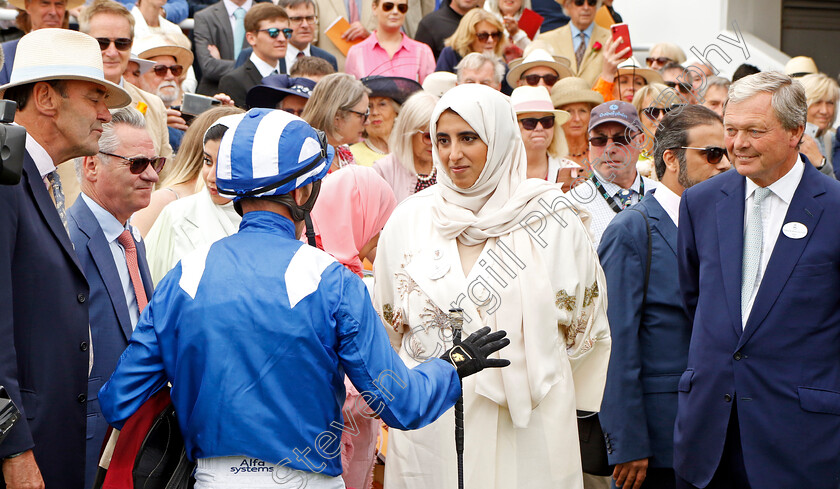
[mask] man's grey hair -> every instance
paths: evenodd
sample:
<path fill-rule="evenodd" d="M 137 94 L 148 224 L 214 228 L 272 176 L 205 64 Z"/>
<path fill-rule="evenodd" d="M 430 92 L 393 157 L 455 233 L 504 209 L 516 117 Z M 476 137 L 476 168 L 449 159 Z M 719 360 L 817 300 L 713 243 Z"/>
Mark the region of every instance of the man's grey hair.
<path fill-rule="evenodd" d="M 107 153 L 115 153 L 120 144 L 120 141 L 116 133 L 116 126 L 123 124 L 132 127 L 142 129 L 146 127 L 146 121 L 144 115 L 134 108 L 129 106 L 115 110 L 111 114 L 112 118 L 110 122 L 103 125 L 103 131 L 99 141 L 99 151 Z M 74 161 L 77 179 L 81 182 L 83 181 L 83 167 L 84 157 L 77 157 Z M 103 155 L 97 155 L 104 161 L 108 161 L 111 157 Z"/>
<path fill-rule="evenodd" d="M 718 76 L 711 76 L 706 78 L 706 82 L 701 93 L 701 97 L 705 97 L 706 94 L 710 87 L 719 87 L 723 89 L 728 92 L 731 85 L 731 83 L 728 79 Z"/>
<path fill-rule="evenodd" d="M 771 93 L 771 105 L 775 115 L 785 130 L 793 130 L 806 124 L 807 118 L 807 100 L 803 86 L 799 81 L 779 72 L 765 71 L 744 77 L 731 84 L 728 95 L 728 100 L 724 107 L 724 116 L 729 103 L 740 103 L 761 93 Z"/>
<path fill-rule="evenodd" d="M 494 68 L 493 82 L 497 84 L 501 83 L 505 73 L 505 66 L 500 62 L 498 58 L 491 54 L 474 52 L 467 55 L 456 65 L 457 80 L 458 84 L 463 82 L 462 74 L 463 70 L 470 70 L 475 71 L 480 69 L 488 63 L 492 64 Z"/>

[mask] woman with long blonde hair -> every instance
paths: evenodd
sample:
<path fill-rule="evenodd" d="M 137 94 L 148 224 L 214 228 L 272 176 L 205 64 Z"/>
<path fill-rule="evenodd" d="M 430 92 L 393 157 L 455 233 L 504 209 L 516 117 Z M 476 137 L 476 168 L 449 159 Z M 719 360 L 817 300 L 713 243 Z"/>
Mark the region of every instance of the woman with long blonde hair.
<path fill-rule="evenodd" d="M 455 73 L 455 68 L 462 58 L 473 52 L 490 53 L 502 59 L 506 39 L 504 26 L 493 14 L 483 9 L 477 8 L 469 11 L 461 20 L 457 29 L 445 42 L 445 46 L 439 55 L 435 71 L 447 71 Z"/>

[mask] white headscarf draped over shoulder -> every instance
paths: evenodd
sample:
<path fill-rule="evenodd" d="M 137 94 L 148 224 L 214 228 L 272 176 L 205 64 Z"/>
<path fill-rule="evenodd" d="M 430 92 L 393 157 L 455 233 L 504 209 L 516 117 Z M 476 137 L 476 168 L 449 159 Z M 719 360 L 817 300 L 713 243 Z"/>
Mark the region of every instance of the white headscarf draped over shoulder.
<path fill-rule="evenodd" d="M 433 156 L 438 176 L 432 218 L 434 225 L 444 237 L 458 240 L 467 245 L 478 245 L 490 238 L 499 238 L 525 263 L 525 268 L 500 291 L 500 305 L 494 314 L 486 315 L 483 322 L 493 330 L 505 329 L 512 343 L 500 352 L 502 357 L 511 360 L 511 366 L 501 369 L 488 369 L 476 376 L 477 392 L 500 405 L 508 408 L 515 427 L 527 427 L 533 409 L 540 403 L 552 386 L 561 380 L 560 362 L 567 361 L 557 320 L 553 289 L 539 247 L 520 224 L 535 210 L 546 219 L 553 220 L 538 200 L 542 197 L 548 206 L 562 194 L 558 187 L 541 179 L 526 179 L 527 159 L 516 116 L 508 97 L 493 89 L 479 84 L 465 84 L 451 89 L 439 100 L 432 115 L 431 130 L 434 139 L 438 120 L 444 111 L 452 110 L 465 120 L 488 147 L 486 163 L 476 182 L 468 189 L 459 189 L 446 174 L 446 162 L 441 161 L 437 148 L 433 144 Z M 533 214 L 528 222 L 535 227 L 541 226 L 532 220 Z"/>

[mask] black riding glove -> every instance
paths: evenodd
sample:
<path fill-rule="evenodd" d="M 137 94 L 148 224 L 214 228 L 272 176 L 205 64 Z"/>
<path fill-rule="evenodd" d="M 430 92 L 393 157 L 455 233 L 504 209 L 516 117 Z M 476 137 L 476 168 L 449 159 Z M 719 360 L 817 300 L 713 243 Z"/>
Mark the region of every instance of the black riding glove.
<path fill-rule="evenodd" d="M 510 364 L 510 360 L 487 358 L 493 353 L 508 345 L 511 341 L 505 337 L 507 332 L 500 330 L 490 334 L 490 327 L 484 327 L 463 340 L 457 345 L 446 351 L 440 358 L 455 366 L 460 378 L 464 378 L 489 367 L 504 367 Z"/>

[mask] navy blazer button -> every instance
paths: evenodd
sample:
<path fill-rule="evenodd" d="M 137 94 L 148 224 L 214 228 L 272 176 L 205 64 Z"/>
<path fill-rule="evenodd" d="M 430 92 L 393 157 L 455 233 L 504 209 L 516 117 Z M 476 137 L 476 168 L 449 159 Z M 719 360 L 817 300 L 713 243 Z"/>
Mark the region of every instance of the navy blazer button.
<path fill-rule="evenodd" d="M 734 360 L 738 361 L 742 359 L 742 355 L 740 352 L 736 352 L 733 356 Z"/>
<path fill-rule="evenodd" d="M 77 398 L 77 399 L 79 403 L 83 403 L 86 402 L 87 398 L 85 394 L 79 394 Z"/>
<path fill-rule="evenodd" d="M 79 293 L 77 296 L 77 299 L 79 303 L 83 303 L 86 301 L 86 297 L 83 293 Z"/>
<path fill-rule="evenodd" d="M 80 345 L 80 350 L 83 351 L 83 352 L 88 350 L 88 346 L 89 346 L 87 342 L 81 342 Z"/>
<path fill-rule="evenodd" d="M 728 393 L 724 395 L 724 401 L 727 402 L 731 402 L 732 398 L 732 396 Z"/>

